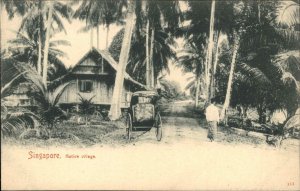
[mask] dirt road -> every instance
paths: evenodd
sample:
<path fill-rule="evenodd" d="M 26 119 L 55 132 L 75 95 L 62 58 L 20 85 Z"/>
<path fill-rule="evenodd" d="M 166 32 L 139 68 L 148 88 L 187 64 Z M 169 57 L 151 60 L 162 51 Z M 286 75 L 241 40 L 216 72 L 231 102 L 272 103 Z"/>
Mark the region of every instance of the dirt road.
<path fill-rule="evenodd" d="M 163 137 L 162 142 L 168 144 L 172 144 L 182 142 L 198 142 L 206 141 L 206 129 L 204 128 L 206 124 L 204 120 L 200 120 L 200 118 L 186 117 L 184 115 L 191 111 L 188 110 L 188 106 L 193 104 L 191 101 L 177 101 L 179 102 L 174 102 L 169 105 L 165 112 L 166 114 L 162 116 L 163 130 Z M 155 136 L 155 128 L 152 128 L 150 132 L 145 133 L 137 132 L 133 132 L 133 136 L 135 144 L 153 143 L 157 143 Z"/>

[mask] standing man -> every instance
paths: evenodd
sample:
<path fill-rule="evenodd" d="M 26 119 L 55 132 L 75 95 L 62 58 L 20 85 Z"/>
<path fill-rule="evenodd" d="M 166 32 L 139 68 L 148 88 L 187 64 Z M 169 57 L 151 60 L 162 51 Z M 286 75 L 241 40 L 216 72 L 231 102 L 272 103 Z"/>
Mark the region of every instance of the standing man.
<path fill-rule="evenodd" d="M 216 103 L 214 98 L 212 99 L 211 100 L 211 104 L 207 107 L 205 112 L 206 118 L 207 121 L 209 126 L 208 127 L 208 133 L 207 137 L 212 141 L 214 140 L 217 134 L 217 125 L 219 121 L 219 111 L 218 107 L 215 106 Z"/>

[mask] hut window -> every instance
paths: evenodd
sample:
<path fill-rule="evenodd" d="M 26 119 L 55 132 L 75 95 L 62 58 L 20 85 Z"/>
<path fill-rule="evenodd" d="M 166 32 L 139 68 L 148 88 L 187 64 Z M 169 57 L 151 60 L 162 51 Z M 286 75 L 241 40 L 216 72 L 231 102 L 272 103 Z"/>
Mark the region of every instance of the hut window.
<path fill-rule="evenodd" d="M 80 92 L 91 92 L 92 90 L 92 88 L 93 82 L 88 80 L 80 80 L 79 83 L 79 88 Z"/>
<path fill-rule="evenodd" d="M 29 105 L 30 104 L 30 100 L 25 99 L 21 99 L 20 101 L 20 105 Z"/>

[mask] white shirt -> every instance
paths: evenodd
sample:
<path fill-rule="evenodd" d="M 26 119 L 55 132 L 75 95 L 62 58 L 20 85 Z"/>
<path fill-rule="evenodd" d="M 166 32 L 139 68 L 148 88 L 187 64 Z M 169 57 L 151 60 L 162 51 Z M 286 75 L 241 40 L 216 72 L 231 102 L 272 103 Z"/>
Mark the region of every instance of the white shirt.
<path fill-rule="evenodd" d="M 206 120 L 209 121 L 215 121 L 219 122 L 219 111 L 218 106 L 217 108 L 214 104 L 210 104 L 206 109 Z"/>

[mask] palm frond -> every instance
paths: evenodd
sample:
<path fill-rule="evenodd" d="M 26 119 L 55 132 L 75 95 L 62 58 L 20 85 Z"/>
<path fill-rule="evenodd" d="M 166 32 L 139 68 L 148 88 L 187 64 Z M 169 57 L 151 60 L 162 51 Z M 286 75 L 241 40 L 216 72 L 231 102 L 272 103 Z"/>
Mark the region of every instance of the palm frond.
<path fill-rule="evenodd" d="M 291 118 L 290 117 L 286 123 L 285 122 L 284 129 L 286 130 L 291 128 L 300 129 L 300 109 L 298 108 L 295 113 Z"/>
<path fill-rule="evenodd" d="M 55 47 L 60 45 L 67 46 L 71 46 L 71 43 L 69 41 L 65 40 L 52 40 L 54 41 L 50 41 L 49 46 L 50 47 Z"/>
<path fill-rule="evenodd" d="M 52 105 L 55 105 L 53 106 L 57 105 L 58 102 L 65 89 L 71 84 L 72 84 L 72 82 L 68 82 L 56 89 L 55 90 L 52 94 L 51 99 Z"/>
<path fill-rule="evenodd" d="M 12 84 L 18 79 L 22 76 L 28 72 L 26 71 L 23 72 L 15 77 L 9 82 L 2 87 L 1 88 L 1 98 L 3 98 L 7 96 L 8 96 L 6 92 L 10 89 Z"/>
<path fill-rule="evenodd" d="M 195 80 L 196 79 L 192 80 L 186 85 L 185 90 L 191 89 L 191 88 L 195 86 Z"/>
<path fill-rule="evenodd" d="M 19 135 L 26 129 L 29 128 L 35 128 L 40 118 L 32 112 L 26 109 L 19 109 L 18 111 L 10 112 L 5 119 L 1 121 L 1 133 L 4 137 L 11 136 L 17 137 Z"/>
<path fill-rule="evenodd" d="M 280 7 L 278 11 L 278 16 L 277 20 L 279 24 L 281 24 L 286 25 L 290 27 L 300 23 L 300 13 L 299 15 L 300 9 L 299 9 L 300 7 L 299 2 L 285 1 L 283 2 L 282 2 Z"/>
<path fill-rule="evenodd" d="M 53 11 L 53 19 L 58 26 L 58 30 L 60 31 L 64 31 L 66 35 L 66 33 L 67 33 L 62 21 L 57 13 L 58 12 Z"/>
<path fill-rule="evenodd" d="M 259 69 L 255 67 L 252 67 L 245 63 L 241 63 L 239 66 L 242 72 L 244 72 L 246 79 L 257 83 L 268 84 L 270 85 L 271 84 L 271 80 Z"/>

